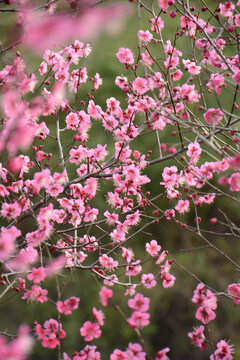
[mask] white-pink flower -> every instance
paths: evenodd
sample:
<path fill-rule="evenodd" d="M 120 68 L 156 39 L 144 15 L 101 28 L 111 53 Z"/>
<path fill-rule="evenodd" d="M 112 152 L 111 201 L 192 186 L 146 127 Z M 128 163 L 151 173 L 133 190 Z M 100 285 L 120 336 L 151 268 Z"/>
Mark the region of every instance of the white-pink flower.
<path fill-rule="evenodd" d="M 175 208 L 178 212 L 182 214 L 182 213 L 190 211 L 189 210 L 189 201 L 187 200 L 179 200 L 176 206 L 175 207 Z"/>
<path fill-rule="evenodd" d="M 223 113 L 221 109 L 219 108 L 217 109 L 213 108 L 209 108 L 206 113 L 203 114 L 205 120 L 208 124 L 212 125 L 216 125 L 221 121 L 223 117 Z"/>
<path fill-rule="evenodd" d="M 158 244 L 156 240 L 152 240 L 150 243 L 146 243 L 146 251 L 153 257 L 157 256 L 159 251 L 161 250 L 161 246 L 159 245 Z"/>

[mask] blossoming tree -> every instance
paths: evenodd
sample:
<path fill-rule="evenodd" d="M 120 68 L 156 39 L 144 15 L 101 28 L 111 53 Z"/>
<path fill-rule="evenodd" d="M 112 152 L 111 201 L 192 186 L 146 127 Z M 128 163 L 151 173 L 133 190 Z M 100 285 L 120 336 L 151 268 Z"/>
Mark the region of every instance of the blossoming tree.
<path fill-rule="evenodd" d="M 225 212 L 224 205 L 219 211 L 222 220 L 211 218 L 212 230 L 208 230 L 201 220 L 198 209 L 222 199 L 233 206 L 239 204 L 240 174 L 238 99 L 239 95 L 240 73 L 239 39 L 240 35 L 240 1 L 185 1 L 179 0 L 125 1 L 106 5 L 104 1 L 53 0 L 46 3 L 23 0 L 2 1 L 1 13 L 14 13 L 21 33 L 15 41 L 0 50 L 0 58 L 12 51 L 11 63 L 3 64 L 0 76 L 2 121 L 0 136 L 0 179 L 1 214 L 0 254 L 1 272 L 0 299 L 4 300 L 10 295 L 17 292 L 21 302 L 49 303 L 54 309 L 56 317 L 25 325 L 26 319 L 13 336 L 1 328 L 0 343 L 1 359 L 25 360 L 31 352 L 34 340 L 40 342 L 43 348 L 56 349 L 55 355 L 58 360 L 101 359 L 101 338 L 104 334 L 104 322 L 112 320 L 104 317 L 104 308 L 114 305 L 122 317 L 122 322 L 135 333 L 135 341 L 127 343 L 124 349 L 111 349 L 110 360 L 168 359 L 172 352 L 168 345 L 151 353 L 144 339 L 144 328 L 151 323 L 149 289 L 160 286 L 164 289 L 173 287 L 182 271 L 197 281 L 191 301 L 196 305 L 194 330 L 186 329 L 186 339 L 212 360 L 233 360 L 233 344 L 211 332 L 211 325 L 218 314 L 218 304 L 224 299 L 233 304 L 240 305 L 239 261 L 216 244 L 216 237 L 239 239 L 239 225 Z M 126 47 L 120 47 L 116 56 L 127 76 L 116 76 L 115 83 L 126 99 L 125 105 L 112 96 L 107 99 L 104 109 L 95 102 L 95 92 L 104 91 L 101 75 L 97 72 L 90 78 L 84 60 L 92 52 L 88 41 L 110 22 L 112 26 L 132 10 L 140 20 L 143 12 L 148 16 L 148 28 L 136 28 L 137 53 Z M 214 252 L 234 269 L 226 287 L 216 289 L 175 259 L 167 248 L 162 248 L 161 239 L 154 239 L 143 231 L 164 221 L 175 223 L 200 240 L 205 251 Z M 73 273 L 92 273 L 99 285 L 99 298 L 91 299 L 92 313 L 78 328 L 84 346 L 66 354 L 64 344 L 70 334 L 63 328 L 66 317 L 81 311 L 81 299 L 74 294 L 65 299 L 59 279 L 62 275 L 66 284 Z M 29 73 L 24 61 L 24 51 L 27 47 L 40 56 L 38 73 Z M 149 189 L 151 178 L 148 172 L 153 167 L 160 169 L 157 196 L 151 196 Z M 109 143 L 102 145 L 90 127 L 96 123 L 99 131 L 108 132 Z M 119 288 L 124 288 L 125 302 L 129 309 L 125 312 L 117 305 Z M 139 236 L 143 239 L 141 254 L 136 255 L 134 239 Z M 167 26 L 170 21 L 175 23 L 177 31 L 168 38 Z M 175 138 L 174 147 L 164 142 L 166 132 Z M 151 134 L 151 142 L 147 141 L 145 152 L 139 149 L 147 135 Z M 191 211 L 194 215 L 193 220 L 186 223 L 184 213 Z M 106 201 L 104 211 L 97 200 L 104 194 Z M 50 277 L 55 279 L 56 290 L 48 289 Z M 88 87 L 85 96 L 80 90 L 84 84 Z M 90 137 L 96 139 L 94 146 L 90 146 Z M 189 250 L 189 255 L 194 263 L 194 254 Z M 221 221 L 220 233 L 215 227 Z M 240 350 L 236 343 L 236 352 Z"/>

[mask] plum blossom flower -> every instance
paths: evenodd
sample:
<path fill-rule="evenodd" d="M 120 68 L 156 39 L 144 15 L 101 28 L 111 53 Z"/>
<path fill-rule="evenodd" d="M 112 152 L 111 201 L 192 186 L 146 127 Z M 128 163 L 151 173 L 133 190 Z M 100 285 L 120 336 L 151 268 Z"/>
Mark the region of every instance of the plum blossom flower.
<path fill-rule="evenodd" d="M 154 275 L 151 273 L 147 273 L 149 274 L 143 274 L 141 280 L 142 284 L 147 288 L 151 288 L 156 286 L 157 283 L 155 279 L 154 280 Z"/>
<path fill-rule="evenodd" d="M 240 84 L 240 70 L 239 70 L 236 72 L 235 73 L 232 77 L 234 81 L 236 84 Z"/>
<path fill-rule="evenodd" d="M 188 212 L 189 210 L 189 201 L 187 200 L 179 200 L 176 206 L 175 207 L 176 210 L 181 214 L 185 213 L 183 212 Z"/>
<path fill-rule="evenodd" d="M 112 290 L 107 288 L 108 287 L 103 286 L 100 291 L 99 293 L 100 299 L 102 306 L 106 307 L 108 304 L 108 300 L 113 296 L 113 292 Z"/>
<path fill-rule="evenodd" d="M 195 142 L 194 143 L 190 143 L 188 146 L 188 149 L 187 154 L 190 158 L 190 164 L 196 164 L 201 154 L 202 150 L 199 144 L 200 143 Z"/>
<path fill-rule="evenodd" d="M 126 352 L 122 351 L 119 349 L 115 349 L 111 355 L 110 356 L 110 360 L 128 360 L 129 358 Z"/>
<path fill-rule="evenodd" d="M 171 349 L 167 347 L 159 351 L 158 352 L 155 356 L 155 360 L 167 360 L 169 359 L 167 355 L 166 355 L 170 350 Z"/>
<path fill-rule="evenodd" d="M 40 283 L 42 281 L 46 278 L 46 273 L 43 267 L 35 268 L 33 266 L 32 271 L 28 276 L 27 275 L 28 280 L 32 280 L 34 284 L 36 283 Z"/>
<path fill-rule="evenodd" d="M 160 8 L 160 9 L 164 10 L 168 9 L 169 5 L 169 1 L 167 0 L 158 0 L 158 4 Z M 172 6 L 174 3 L 174 1 L 172 1 Z"/>
<path fill-rule="evenodd" d="M 132 84 L 133 88 L 133 90 L 137 92 L 138 94 L 142 95 L 149 90 L 148 81 L 144 78 L 137 77 L 133 82 Z"/>
<path fill-rule="evenodd" d="M 183 59 L 182 61 L 184 65 L 186 70 L 192 75 L 196 75 L 200 74 L 201 68 L 201 66 L 197 66 L 195 62 L 188 59 L 186 60 Z"/>
<path fill-rule="evenodd" d="M 140 30 L 138 32 L 138 37 L 141 41 L 146 42 L 146 43 L 151 41 L 153 39 L 153 35 L 147 30 L 146 31 Z"/>
<path fill-rule="evenodd" d="M 149 308 L 150 299 L 148 297 L 144 297 L 144 295 L 137 293 L 134 297 L 129 299 L 128 301 L 128 305 L 131 309 L 136 310 L 142 312 L 147 312 Z"/>
<path fill-rule="evenodd" d="M 143 350 L 141 345 L 137 343 L 129 343 L 128 346 L 128 348 L 126 352 L 128 356 L 128 359 L 141 360 L 145 360 L 146 358 L 146 354 Z"/>
<path fill-rule="evenodd" d="M 240 173 L 238 172 L 231 175 L 231 176 L 228 180 L 228 182 L 230 186 L 230 190 L 233 191 L 240 191 Z"/>
<path fill-rule="evenodd" d="M 113 260 L 113 258 L 109 257 L 105 254 L 99 257 L 99 261 L 103 268 L 107 269 L 108 270 L 113 270 L 117 265 L 118 267 L 118 261 Z"/>
<path fill-rule="evenodd" d="M 80 333 L 84 338 L 84 340 L 89 342 L 93 340 L 94 338 L 98 338 L 100 337 L 102 332 L 98 323 L 93 323 L 89 321 L 86 321 L 80 329 Z"/>
<path fill-rule="evenodd" d="M 216 73 L 215 74 L 211 74 L 210 78 L 207 83 L 208 88 L 214 90 L 219 96 L 221 93 L 222 88 L 225 84 L 224 80 L 224 76 L 222 74 Z"/>
<path fill-rule="evenodd" d="M 229 285 L 227 290 L 229 295 L 230 294 L 233 298 L 233 300 L 235 304 L 240 305 L 240 283 L 234 283 Z"/>
<path fill-rule="evenodd" d="M 0 240 L 0 261 L 3 261 L 9 258 L 11 254 L 15 251 L 15 242 L 17 238 L 21 235 L 21 231 L 16 228 L 15 226 L 11 226 L 10 228 L 1 227 Z"/>
<path fill-rule="evenodd" d="M 146 251 L 153 257 L 157 256 L 159 251 L 161 250 L 161 246 L 159 245 L 158 244 L 156 240 L 152 240 L 150 243 L 146 243 Z"/>
<path fill-rule="evenodd" d="M 233 355 L 232 357 L 233 350 L 232 345 L 230 345 L 224 340 L 222 340 L 217 343 L 217 348 L 214 353 L 210 355 L 210 360 L 231 360 L 233 359 Z"/>
<path fill-rule="evenodd" d="M 104 324 L 104 313 L 100 310 L 98 310 L 94 307 L 93 306 L 92 312 L 94 317 L 97 321 L 100 326 L 103 326 Z"/>
<path fill-rule="evenodd" d="M 134 63 L 134 58 L 132 53 L 130 49 L 126 48 L 119 48 L 119 49 L 116 55 L 118 59 L 121 63 L 125 63 L 129 65 Z"/>
<path fill-rule="evenodd" d="M 162 284 L 164 288 L 172 287 L 174 285 L 176 278 L 171 274 L 167 272 L 163 272 L 161 275 Z"/>
<path fill-rule="evenodd" d="M 203 332 L 204 332 L 205 328 L 202 324 L 201 326 L 195 327 L 193 331 L 188 333 L 188 337 L 190 337 L 192 344 L 198 347 L 202 350 L 204 350 L 206 346 L 206 340 L 205 336 Z"/>
<path fill-rule="evenodd" d="M 41 287 L 37 285 L 33 285 L 31 290 L 27 290 L 22 297 L 22 299 L 26 299 L 31 302 L 34 301 L 38 302 L 43 303 L 49 300 L 47 298 L 46 296 L 48 293 L 49 292 L 45 289 L 42 289 Z"/>
<path fill-rule="evenodd" d="M 219 108 L 217 109 L 213 108 L 209 108 L 206 113 L 203 114 L 205 120 L 208 124 L 212 125 L 216 125 L 221 121 L 223 117 L 223 113 L 221 109 Z"/>
<path fill-rule="evenodd" d="M 63 313 L 64 315 L 68 315 L 72 314 L 72 311 L 78 309 L 78 307 L 80 299 L 76 297 L 71 297 L 67 299 L 64 302 L 60 301 L 57 302 L 57 309 L 59 313 Z"/>
<path fill-rule="evenodd" d="M 94 81 L 93 85 L 94 83 L 94 88 L 97 90 L 102 84 L 102 77 L 101 79 L 99 73 L 96 73 L 94 77 Z"/>
<path fill-rule="evenodd" d="M 21 207 L 17 201 L 15 201 L 9 204 L 7 203 L 6 202 L 2 204 L 1 215 L 2 216 L 10 220 L 11 219 L 16 218 L 20 215 L 22 210 Z"/>
<path fill-rule="evenodd" d="M 45 321 L 44 326 L 43 328 L 40 324 L 36 323 L 35 328 L 35 332 L 39 341 L 40 339 L 43 347 L 52 349 L 56 348 L 59 344 L 59 338 L 65 338 L 66 334 L 64 330 L 62 328 L 62 324 L 57 321 L 58 320 L 52 319 L 48 319 L 50 320 Z"/>
<path fill-rule="evenodd" d="M 146 326 L 150 324 L 149 323 L 150 314 L 145 312 L 135 311 L 134 311 L 129 319 L 128 318 L 129 327 L 133 329 L 137 328 L 141 328 Z"/>
<path fill-rule="evenodd" d="M 211 321 L 215 319 L 216 315 L 214 311 L 209 307 L 199 306 L 195 315 L 196 319 L 200 320 L 203 324 L 207 324 Z"/>
<path fill-rule="evenodd" d="M 222 16 L 227 17 L 232 17 L 232 9 L 233 11 L 235 7 L 234 4 L 230 1 L 227 2 L 219 5 L 220 13 Z"/>

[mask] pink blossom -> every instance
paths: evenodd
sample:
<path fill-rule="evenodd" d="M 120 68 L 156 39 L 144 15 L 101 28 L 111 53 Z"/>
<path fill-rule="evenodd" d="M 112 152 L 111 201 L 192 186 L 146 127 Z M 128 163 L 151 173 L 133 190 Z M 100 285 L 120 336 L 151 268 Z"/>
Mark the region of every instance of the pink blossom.
<path fill-rule="evenodd" d="M 223 113 L 221 109 L 219 108 L 217 109 L 213 108 L 209 108 L 206 113 L 203 114 L 205 120 L 208 124 L 216 126 L 214 125 L 216 125 L 221 121 L 223 117 Z"/>
<path fill-rule="evenodd" d="M 227 290 L 229 294 L 233 297 L 233 300 L 235 304 L 240 305 L 240 283 L 234 283 L 229 285 Z"/>
<path fill-rule="evenodd" d="M 176 71 L 171 74 L 171 76 L 173 80 L 174 81 L 178 81 L 182 78 L 183 74 L 183 72 L 179 69 L 176 70 Z"/>
<path fill-rule="evenodd" d="M 133 54 L 130 49 L 126 48 L 119 48 L 118 53 L 116 55 L 118 59 L 121 63 L 132 64 L 134 63 L 134 59 Z"/>
<path fill-rule="evenodd" d="M 189 59 L 185 60 L 182 60 L 182 61 L 184 65 L 186 70 L 192 75 L 196 75 L 200 74 L 201 68 L 201 66 L 197 66 L 195 62 L 194 61 L 190 61 Z"/>
<path fill-rule="evenodd" d="M 196 92 L 195 87 L 195 85 L 191 85 L 185 84 L 180 87 L 178 92 L 176 94 L 175 99 L 177 100 L 182 98 L 188 103 L 195 102 L 199 102 L 200 95 Z"/>
<path fill-rule="evenodd" d="M 236 173 L 232 174 L 230 178 L 229 177 L 228 182 L 230 186 L 230 190 L 233 191 L 240 191 L 240 173 Z"/>
<path fill-rule="evenodd" d="M 213 292 L 209 289 L 206 290 L 204 285 L 203 283 L 199 283 L 194 291 L 194 294 L 192 298 L 192 302 L 196 303 L 197 306 L 205 306 L 209 307 L 214 310 L 217 308 L 217 301 L 216 296 L 212 293 Z"/>
<path fill-rule="evenodd" d="M 240 154 L 237 154 L 233 157 L 231 157 L 227 158 L 227 161 L 230 167 L 235 170 L 240 170 Z"/>
<path fill-rule="evenodd" d="M 175 210 L 173 209 L 169 209 L 165 210 L 165 211 L 164 215 L 167 220 L 170 220 L 175 217 Z"/>
<path fill-rule="evenodd" d="M 206 346 L 206 340 L 205 336 L 203 332 L 204 332 L 205 328 L 202 324 L 201 326 L 196 327 L 195 326 L 194 331 L 188 333 L 188 337 L 190 337 L 192 344 L 198 347 L 202 350 L 204 350 Z"/>
<path fill-rule="evenodd" d="M 114 24 L 116 26 L 115 20 L 116 22 L 130 13 L 130 8 L 125 4 L 117 3 L 102 7 L 85 7 L 84 11 L 79 12 L 74 16 L 70 16 L 70 14 L 57 14 L 46 16 L 41 16 L 36 12 L 25 18 L 24 24 L 28 30 L 24 35 L 22 39 L 26 45 L 33 49 L 38 53 L 46 49 L 51 48 L 60 42 L 61 44 L 78 37 L 85 41 L 86 40 L 94 37 L 98 34 L 100 29 L 104 29 L 107 26 L 113 25 L 112 21 L 115 19 Z"/>
<path fill-rule="evenodd" d="M 99 257 L 99 261 L 103 268 L 106 268 L 108 270 L 112 270 L 116 267 L 118 266 L 118 261 L 113 260 L 113 258 L 109 257 L 105 254 Z"/>
<path fill-rule="evenodd" d="M 30 335 L 31 331 L 26 325 L 21 325 L 18 330 L 17 335 L 9 342 L 7 342 L 6 338 L 4 335 L 0 335 L 0 343 L 1 359 L 27 360 L 27 357 L 28 358 L 33 346 L 34 342 L 34 338 Z"/>
<path fill-rule="evenodd" d="M 138 209 L 137 211 L 136 211 L 133 213 L 126 216 L 126 221 L 124 222 L 131 226 L 137 225 L 139 223 L 140 219 L 140 215 L 141 215 Z"/>
<path fill-rule="evenodd" d="M 45 74 L 47 71 L 47 63 L 46 62 L 42 62 L 40 65 L 39 70 L 41 76 Z"/>
<path fill-rule="evenodd" d="M 219 5 L 220 13 L 222 16 L 227 17 L 232 17 L 232 9 L 233 11 L 235 7 L 233 3 L 229 1 L 227 2 Z"/>
<path fill-rule="evenodd" d="M 16 228 L 15 226 L 11 226 L 10 228 L 1 227 L 0 240 L 0 261 L 4 261 L 10 257 L 11 255 L 15 250 L 15 242 L 17 238 L 21 235 L 21 231 Z"/>
<path fill-rule="evenodd" d="M 41 287 L 37 285 L 33 285 L 31 290 L 27 290 L 22 297 L 22 299 L 26 299 L 31 302 L 34 301 L 38 302 L 43 303 L 49 300 L 47 298 L 46 296 L 48 293 L 49 292 L 45 289 L 42 289 Z"/>
<path fill-rule="evenodd" d="M 146 358 L 146 354 L 143 350 L 141 345 L 137 343 L 130 343 L 129 342 L 127 351 L 126 351 L 128 355 L 128 359 L 141 360 L 145 360 Z"/>
<path fill-rule="evenodd" d="M 101 331 L 98 323 L 93 323 L 89 321 L 86 321 L 80 329 L 80 333 L 84 338 L 84 340 L 89 342 L 93 340 L 94 338 L 98 338 L 100 337 L 102 332 Z"/>
<path fill-rule="evenodd" d="M 147 273 L 149 274 L 143 274 L 141 280 L 142 284 L 147 288 L 151 288 L 156 286 L 157 283 L 155 279 L 154 280 L 154 275 L 151 273 Z"/>
<path fill-rule="evenodd" d="M 132 262 L 134 258 L 134 254 L 133 250 L 129 248 L 121 247 L 122 252 L 122 256 L 128 263 Z"/>
<path fill-rule="evenodd" d="M 157 256 L 159 251 L 161 250 L 161 246 L 159 245 L 158 244 L 156 240 L 152 240 L 150 243 L 146 243 L 146 251 L 153 257 Z"/>
<path fill-rule="evenodd" d="M 118 223 L 118 215 L 114 213 L 109 213 L 109 211 L 105 211 L 104 215 L 107 219 L 107 223 L 110 225 L 115 225 L 113 224 Z"/>
<path fill-rule="evenodd" d="M 216 73 L 215 74 L 211 74 L 210 78 L 207 83 L 207 86 L 211 89 L 215 91 L 219 96 L 221 93 L 222 88 L 225 84 L 224 80 L 224 76 L 222 74 Z"/>
<path fill-rule="evenodd" d="M 64 302 L 60 301 L 57 302 L 57 309 L 59 313 L 63 313 L 64 315 L 68 315 L 72 314 L 72 311 L 78 309 L 78 307 L 80 299 L 76 297 L 71 297 L 67 299 Z"/>
<path fill-rule="evenodd" d="M 73 147 L 70 151 L 70 155 L 69 162 L 74 163 L 78 163 L 83 160 L 88 156 L 88 149 L 81 145 L 76 149 L 73 149 Z"/>
<path fill-rule="evenodd" d="M 137 77 L 133 82 L 132 84 L 133 88 L 133 90 L 137 92 L 138 94 L 142 95 L 149 90 L 148 81 L 144 78 Z"/>
<path fill-rule="evenodd" d="M 158 352 L 155 356 L 155 360 L 167 360 L 169 359 L 167 355 L 166 355 L 170 350 L 171 349 L 167 347 L 159 351 Z"/>
<path fill-rule="evenodd" d="M 100 326 L 103 326 L 104 324 L 104 314 L 101 310 L 97 310 L 94 306 L 92 309 L 92 312 L 94 317 L 97 321 Z"/>
<path fill-rule="evenodd" d="M 206 38 L 199 38 L 201 39 L 197 39 L 195 43 L 195 44 L 199 49 L 204 50 L 210 47 L 211 44 L 210 43 Z"/>
<path fill-rule="evenodd" d="M 110 356 L 110 360 L 128 360 L 129 358 L 126 352 L 124 352 L 118 349 L 117 350 L 116 348 Z"/>
<path fill-rule="evenodd" d="M 224 340 L 222 340 L 217 343 L 217 348 L 214 353 L 210 355 L 210 360 L 231 360 L 233 359 L 232 352 L 233 354 L 233 349 L 231 345 L 230 345 Z"/>
<path fill-rule="evenodd" d="M 160 9 L 166 10 L 167 8 L 168 10 L 169 4 L 168 5 L 169 1 L 167 0 L 158 0 L 158 2 Z M 174 5 L 174 0 L 173 3 Z"/>
<path fill-rule="evenodd" d="M 149 54 L 147 50 L 141 54 L 141 63 L 145 66 L 151 65 L 150 66 L 154 63 L 154 62 L 150 55 Z"/>
<path fill-rule="evenodd" d="M 151 41 L 153 39 L 153 35 L 147 30 L 145 31 L 139 30 L 138 33 L 138 38 L 142 41 L 147 43 Z"/>
<path fill-rule="evenodd" d="M 135 311 L 134 311 L 129 319 L 128 318 L 129 327 L 133 329 L 137 328 L 141 328 L 146 326 L 149 325 L 149 320 L 150 314 L 145 312 Z"/>
<path fill-rule="evenodd" d="M 189 210 L 189 201 L 187 200 L 179 200 L 176 206 L 175 207 L 176 210 L 181 214 L 185 213 L 183 212 L 188 212 Z"/>
<path fill-rule="evenodd" d="M 187 154 L 190 158 L 190 164 L 196 164 L 201 154 L 202 150 L 199 144 L 200 143 L 195 142 L 194 143 L 190 143 L 188 146 L 188 149 Z"/>
<path fill-rule="evenodd" d="M 238 27 L 240 27 L 240 14 L 236 14 L 235 17 L 235 25 Z"/>
<path fill-rule="evenodd" d="M 102 78 L 100 78 L 100 76 L 97 72 L 94 77 L 94 88 L 97 90 L 102 84 Z"/>
<path fill-rule="evenodd" d="M 112 290 L 107 288 L 108 287 L 103 286 L 100 291 L 99 293 L 100 299 L 102 306 L 106 307 L 108 304 L 108 300 L 113 296 L 113 292 Z"/>
<path fill-rule="evenodd" d="M 209 307 L 199 306 L 195 315 L 196 319 L 200 320 L 203 324 L 207 324 L 211 321 L 215 319 L 216 315 L 213 310 Z"/>
<path fill-rule="evenodd" d="M 234 81 L 236 84 L 240 84 L 240 70 L 236 72 L 235 73 L 232 77 Z"/>
<path fill-rule="evenodd" d="M 29 281 L 30 280 L 33 281 L 34 284 L 39 283 L 45 279 L 46 277 L 46 273 L 43 267 L 35 268 L 33 266 L 32 271 L 27 277 Z"/>
<path fill-rule="evenodd" d="M 158 16 L 157 19 L 153 18 L 149 20 L 152 24 L 151 29 L 151 31 L 153 31 L 157 33 L 164 28 L 164 21 L 160 18 L 162 17 Z"/>
<path fill-rule="evenodd" d="M 132 262 L 130 265 L 126 266 L 126 271 L 125 273 L 126 275 L 135 276 L 139 274 L 141 272 L 142 268 L 140 264 L 141 260 L 137 260 L 137 261 Z"/>
<path fill-rule="evenodd" d="M 60 184 L 56 183 L 54 184 L 49 186 L 46 190 L 46 192 L 50 194 L 53 198 L 55 198 L 61 193 L 65 190 L 64 189 Z"/>
<path fill-rule="evenodd" d="M 45 169 L 40 172 L 36 172 L 34 175 L 34 180 L 39 187 L 42 188 L 47 188 L 52 180 L 51 176 L 50 171 L 49 169 Z"/>
<path fill-rule="evenodd" d="M 9 204 L 5 202 L 2 204 L 1 215 L 2 216 L 10 220 L 11 219 L 16 218 L 20 215 L 22 210 L 21 211 L 21 206 L 19 205 L 17 201 L 15 201 Z"/>
<path fill-rule="evenodd" d="M 70 112 L 67 116 L 66 118 L 67 128 L 68 129 L 76 130 L 76 129 L 78 126 L 80 121 L 77 113 Z"/>
<path fill-rule="evenodd" d="M 50 319 L 44 322 L 44 329 L 40 324 L 36 323 L 35 330 L 38 339 L 42 341 L 42 346 L 48 348 L 53 349 L 57 347 L 60 343 L 58 338 L 65 338 L 66 334 L 64 330 L 62 328 L 62 324 L 54 319 Z"/>
<path fill-rule="evenodd" d="M 136 310 L 142 312 L 147 312 L 149 308 L 150 299 L 148 297 L 144 297 L 142 294 L 138 293 L 133 297 L 128 300 L 128 305 L 131 309 Z"/>
<path fill-rule="evenodd" d="M 164 65 L 167 70 L 169 69 L 173 69 L 177 67 L 179 64 L 179 57 L 177 56 L 171 56 L 173 55 L 169 56 L 166 60 L 165 62 L 164 60 Z"/>
<path fill-rule="evenodd" d="M 161 274 L 162 284 L 164 288 L 172 287 L 174 285 L 176 278 L 171 274 L 167 272 L 164 272 Z"/>

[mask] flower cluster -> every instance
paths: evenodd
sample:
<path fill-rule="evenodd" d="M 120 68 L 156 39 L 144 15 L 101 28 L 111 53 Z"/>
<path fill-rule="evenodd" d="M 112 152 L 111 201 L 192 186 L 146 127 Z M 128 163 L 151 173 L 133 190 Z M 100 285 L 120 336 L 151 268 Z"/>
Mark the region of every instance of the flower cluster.
<path fill-rule="evenodd" d="M 151 8 L 140 0 L 129 0 L 140 16 L 145 10 L 150 22 L 137 30 L 138 54 L 126 46 L 118 49 L 114 61 L 121 66 L 123 75 L 115 77 L 116 92 L 122 92 L 125 102 L 109 95 L 99 106 L 96 95 L 104 84 L 99 72 L 89 70 L 84 59 L 89 56 L 92 50 L 88 40 L 102 28 L 117 29 L 115 21 L 128 13 L 130 7 L 117 3 L 100 6 L 93 1 L 66 0 L 61 6 L 71 8 L 65 13 L 56 1 L 34 8 L 30 1 L 3 1 L 4 11 L 16 12 L 18 24 L 23 30 L 19 41 L 37 53 L 44 52 L 37 72 L 31 72 L 17 48 L 18 43 L 0 50 L 0 56 L 8 51 L 13 50 L 11 64 L 3 64 L 0 73 L 0 95 L 2 114 L 0 137 L 0 216 L 3 223 L 0 231 L 1 298 L 11 291 L 15 291 L 25 303 L 53 304 L 58 320 L 47 319 L 42 327 L 36 320 L 34 334 L 44 348 L 54 349 L 58 347 L 59 355 L 64 360 L 100 360 L 101 355 L 96 346 L 87 344 L 70 356 L 62 350 L 62 341 L 67 335 L 60 322 L 79 308 L 80 297 L 69 294 L 63 299 L 64 288 L 70 281 L 69 275 L 84 271 L 94 276 L 99 285 L 98 297 L 91 297 L 91 317 L 85 317 L 78 333 L 84 342 L 91 342 L 104 334 L 105 315 L 99 307 L 114 306 L 137 339 L 129 343 L 125 350 L 113 349 L 109 355 L 111 360 L 144 360 L 151 357 L 143 345 L 144 328 L 155 320 L 150 311 L 150 299 L 145 292 L 153 294 L 161 282 L 164 291 L 171 291 L 176 279 L 173 274 L 178 269 L 197 279 L 201 279 L 175 258 L 175 251 L 162 250 L 163 239 L 152 229 L 160 222 L 180 226 L 205 244 L 199 248 L 213 251 L 222 259 L 239 271 L 240 265 L 207 235 L 239 238 L 239 228 L 222 207 L 219 213 L 223 219 L 219 221 L 215 213 L 220 206 L 219 199 L 238 204 L 240 191 L 239 118 L 237 114 L 240 78 L 239 33 L 240 24 L 239 1 L 224 1 L 214 10 L 205 3 L 192 6 L 177 0 L 153 0 Z M 198 306 L 194 317 L 201 322 L 188 336 L 193 344 L 202 350 L 211 347 L 210 360 L 232 360 L 233 347 L 223 340 L 214 343 L 205 330 L 216 317 L 217 299 L 215 294 L 222 294 L 200 280 L 191 301 Z M 32 346 L 32 338 L 24 325 L 9 343 L 0 335 L 0 351 L 4 359 L 26 360 Z M 225 295 L 236 304 L 240 305 L 240 283 L 229 284 Z M 120 288 L 125 289 L 122 299 L 132 311 L 130 317 L 118 306 Z M 169 346 L 155 352 L 155 360 L 166 360 Z M 209 222 L 202 221 L 204 205 L 214 213 Z M 178 31 L 170 41 L 166 25 L 170 22 Z M 52 274 L 56 281 L 56 292 L 50 290 Z M 60 283 L 57 275 L 63 271 L 64 282 Z M 104 136 L 95 137 L 98 131 L 104 131 Z M 184 249 L 182 249 L 191 257 L 191 248 Z M 160 165 L 154 176 L 151 169 Z M 181 40 L 190 46 L 181 46 Z M 79 38 L 73 41 L 73 33 Z M 174 249 L 180 249 L 177 243 Z"/>

